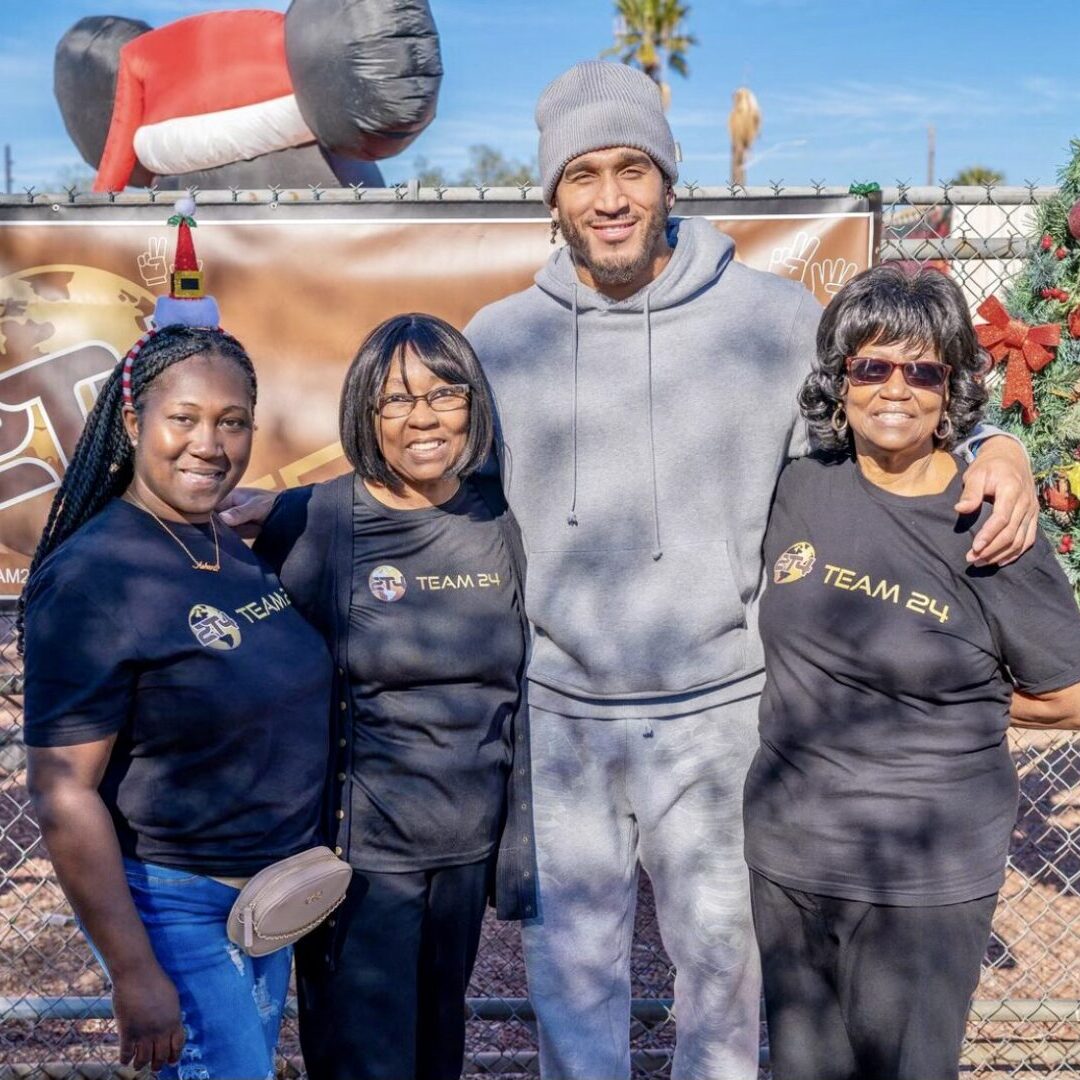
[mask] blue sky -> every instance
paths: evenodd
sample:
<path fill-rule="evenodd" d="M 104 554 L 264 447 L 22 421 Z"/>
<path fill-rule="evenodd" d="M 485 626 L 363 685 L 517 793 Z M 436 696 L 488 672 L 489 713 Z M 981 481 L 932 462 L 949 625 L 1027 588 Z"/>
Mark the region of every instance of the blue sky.
<path fill-rule="evenodd" d="M 1005 0 L 913 0 L 856 4 L 834 0 L 692 0 L 688 28 L 700 42 L 689 54 L 690 78 L 671 77 L 674 97 L 670 117 L 683 151 L 682 179 L 709 185 L 727 181 L 727 117 L 733 89 L 744 82 L 755 91 L 764 113 L 764 127 L 749 168 L 749 183 L 864 180 L 925 182 L 927 124 L 937 127 L 937 176 L 946 177 L 966 165 L 983 164 L 1005 171 L 1008 182 L 1052 182 L 1073 136 L 1080 136 L 1080 5 L 1071 0 L 1038 10 Z M 441 33 L 445 74 L 437 119 L 407 152 L 382 166 L 389 182 L 411 175 L 418 155 L 454 174 L 464 165 L 469 144 L 489 143 L 513 158 L 531 158 L 535 150 L 532 104 L 545 83 L 574 61 L 596 55 L 612 41 L 613 4 L 605 0 L 429 0 Z M 0 0 L 0 140 L 13 146 L 16 190 L 27 184 L 43 184 L 80 161 L 63 128 L 52 90 L 52 53 L 62 33 L 83 15 L 110 13 L 142 18 L 155 26 L 192 13 L 225 8 L 258 7 L 285 10 L 289 0 L 41 0 Z"/>

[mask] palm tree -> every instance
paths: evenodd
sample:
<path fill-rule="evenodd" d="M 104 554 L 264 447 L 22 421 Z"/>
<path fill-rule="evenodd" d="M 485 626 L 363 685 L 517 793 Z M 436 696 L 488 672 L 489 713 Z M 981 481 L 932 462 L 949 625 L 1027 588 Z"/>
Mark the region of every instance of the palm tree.
<path fill-rule="evenodd" d="M 731 140 L 731 166 L 730 181 L 732 185 L 746 185 L 746 161 L 749 150 L 759 133 L 762 119 L 761 112 L 756 97 L 749 88 L 740 87 L 733 93 L 733 104 L 728 123 Z"/>
<path fill-rule="evenodd" d="M 1004 183 L 1005 175 L 1001 171 L 981 165 L 974 165 L 961 170 L 955 174 L 949 184 L 968 186 L 985 186 Z"/>
<path fill-rule="evenodd" d="M 602 55 L 618 55 L 622 62 L 638 66 L 659 85 L 666 109 L 670 99 L 670 89 L 661 77 L 665 65 L 685 78 L 689 72 L 685 53 L 697 42 L 693 36 L 684 32 L 682 25 L 690 10 L 689 5 L 676 0 L 615 0 L 616 16 L 615 45 L 603 51 Z"/>

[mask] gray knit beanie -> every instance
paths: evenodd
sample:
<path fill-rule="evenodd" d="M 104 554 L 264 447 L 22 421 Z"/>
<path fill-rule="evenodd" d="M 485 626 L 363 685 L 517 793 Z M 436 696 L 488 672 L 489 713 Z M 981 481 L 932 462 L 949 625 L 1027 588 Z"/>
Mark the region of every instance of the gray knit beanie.
<path fill-rule="evenodd" d="M 581 155 L 595 150 L 625 146 L 642 150 L 650 156 L 671 183 L 678 177 L 676 144 L 664 113 L 659 86 L 641 71 L 621 63 L 592 60 L 579 63 L 552 81 L 541 94 L 535 113 L 539 133 L 539 164 L 545 204 L 551 205 L 556 187 L 568 162 Z"/>

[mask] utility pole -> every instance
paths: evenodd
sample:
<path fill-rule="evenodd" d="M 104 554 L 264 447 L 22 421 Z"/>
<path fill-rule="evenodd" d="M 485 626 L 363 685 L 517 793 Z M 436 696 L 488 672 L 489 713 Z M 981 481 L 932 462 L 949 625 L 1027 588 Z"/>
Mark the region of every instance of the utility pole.
<path fill-rule="evenodd" d="M 928 145 L 927 168 L 927 185 L 932 186 L 935 182 L 935 174 L 936 134 L 934 124 L 928 125 Z"/>
<path fill-rule="evenodd" d="M 11 194 L 13 181 L 12 173 L 13 159 L 10 144 L 5 144 L 4 151 L 5 194 Z"/>

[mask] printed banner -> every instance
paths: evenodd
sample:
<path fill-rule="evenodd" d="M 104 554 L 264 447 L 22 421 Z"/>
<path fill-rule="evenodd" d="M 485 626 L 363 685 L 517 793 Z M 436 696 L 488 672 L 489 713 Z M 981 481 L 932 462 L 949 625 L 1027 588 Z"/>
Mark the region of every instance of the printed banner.
<path fill-rule="evenodd" d="M 276 488 L 326 479 L 347 469 L 336 434 L 340 380 L 361 339 L 380 320 L 403 311 L 429 311 L 462 328 L 480 307 L 527 286 L 550 252 L 550 230 L 542 205 L 474 202 L 238 205 L 201 205 L 195 239 L 208 287 L 219 301 L 223 325 L 249 348 L 259 375 L 258 431 L 247 484 Z M 50 504 L 98 389 L 118 360 L 147 327 L 156 295 L 165 291 L 175 230 L 167 228 L 168 205 L 42 206 L 0 205 L 0 599 L 17 597 Z M 705 216 L 734 237 L 741 262 L 799 280 L 823 302 L 874 258 L 876 215 L 861 198 L 696 199 L 677 210 Z"/>

